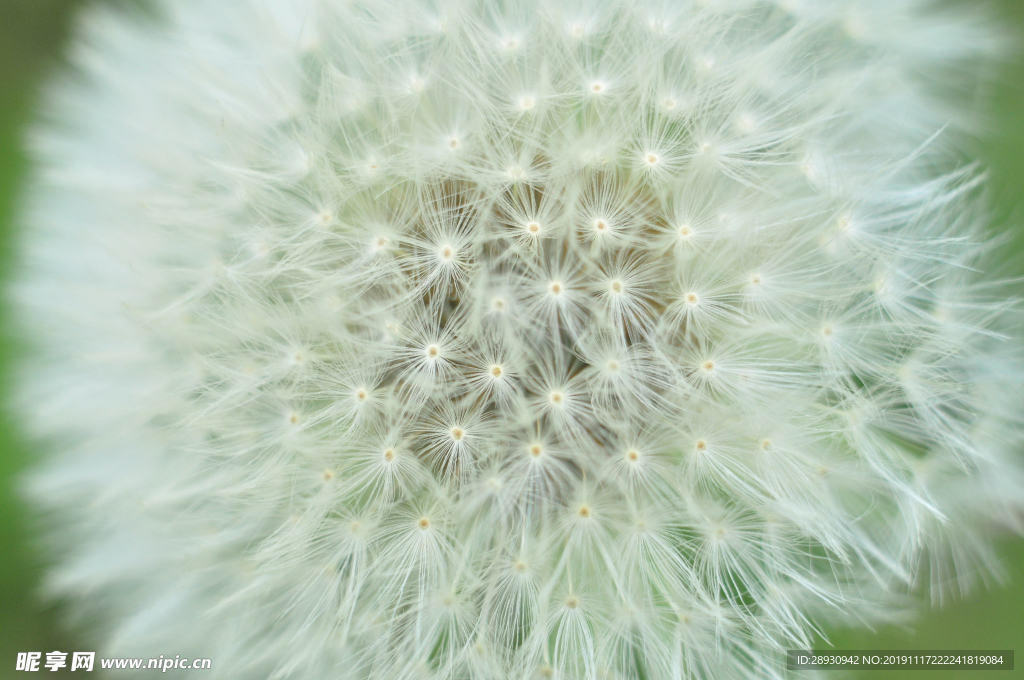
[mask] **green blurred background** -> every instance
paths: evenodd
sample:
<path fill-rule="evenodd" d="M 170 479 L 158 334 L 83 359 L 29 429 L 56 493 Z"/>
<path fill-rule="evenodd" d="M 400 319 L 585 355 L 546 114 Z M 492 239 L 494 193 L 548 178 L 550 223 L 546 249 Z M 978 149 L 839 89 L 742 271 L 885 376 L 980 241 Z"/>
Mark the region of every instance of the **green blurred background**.
<path fill-rule="evenodd" d="M 13 225 L 18 197 L 27 168 L 20 135 L 32 117 L 41 83 L 60 66 L 60 55 L 74 12 L 89 0 L 0 0 L 0 286 L 17 263 Z M 835 631 L 831 639 L 838 649 L 1016 649 L 1019 656 L 1014 672 L 956 671 L 867 671 L 860 677 L 884 680 L 906 677 L 922 680 L 974 678 L 1005 679 L 1024 678 L 1024 541 L 1007 538 L 1002 547 L 1011 580 L 1007 587 L 977 593 L 967 601 L 948 605 L 940 611 L 925 611 L 910 627 L 866 631 Z M 10 415 L 0 409 L 0 678 L 27 677 L 14 671 L 18 651 L 88 651 L 90 647 L 75 643 L 74 634 L 60 627 L 60 610 L 42 603 L 36 595 L 44 562 L 34 548 L 30 515 L 16 493 L 18 473 L 31 463 L 33 452 Z M 1014 229 L 1013 274 L 1024 274 L 1024 193 L 1024 0 L 996 0 L 992 5 L 1006 27 L 1016 34 L 1020 54 L 1003 66 L 988 105 L 992 127 L 978 143 L 977 151 L 991 170 L 999 225 Z M 9 307 L 0 306 L 0 396 L 9 395 L 12 368 L 19 352 L 11 330 Z M 960 4 L 976 7 L 978 0 L 963 0 Z M 43 671 L 49 677 L 61 677 L 65 674 Z M 827 677 L 845 677 L 834 671 Z"/>

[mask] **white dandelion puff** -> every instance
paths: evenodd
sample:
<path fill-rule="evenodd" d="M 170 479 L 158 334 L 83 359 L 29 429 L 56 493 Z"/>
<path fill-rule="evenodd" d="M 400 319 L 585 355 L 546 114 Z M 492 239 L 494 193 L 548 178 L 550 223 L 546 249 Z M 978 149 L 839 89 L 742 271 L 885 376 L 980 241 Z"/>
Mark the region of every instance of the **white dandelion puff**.
<path fill-rule="evenodd" d="M 50 87 L 29 141 L 36 172 L 27 195 L 21 265 L 10 290 L 30 355 L 21 370 L 16 408 L 27 431 L 57 453 L 35 470 L 28 489 L 59 548 L 46 588 L 89 622 L 103 657 L 177 654 L 214 659 L 216 677 L 487 680 L 786 678 L 778 650 L 806 645 L 836 622 L 884 620 L 914 587 L 940 603 L 1000 573 L 988 536 L 1024 529 L 1024 383 L 1019 306 L 985 269 L 1002 242 L 990 235 L 983 172 L 965 159 L 963 136 L 979 129 L 969 106 L 959 113 L 955 93 L 972 93 L 1000 44 L 986 21 L 910 0 L 882 2 L 674 1 L 154 0 L 154 13 L 143 18 L 98 6 L 84 11 L 68 74 Z"/>

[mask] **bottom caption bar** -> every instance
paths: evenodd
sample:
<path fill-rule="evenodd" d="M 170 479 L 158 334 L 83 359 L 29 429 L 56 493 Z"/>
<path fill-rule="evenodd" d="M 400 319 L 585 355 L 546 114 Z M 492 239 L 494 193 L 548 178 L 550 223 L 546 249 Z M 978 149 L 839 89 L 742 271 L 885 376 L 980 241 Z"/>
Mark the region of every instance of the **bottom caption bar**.
<path fill-rule="evenodd" d="M 934 670 L 942 668 L 954 668 L 966 670 L 1014 670 L 1014 650 L 837 650 L 827 651 L 801 650 L 787 650 L 787 670 L 814 669 L 819 670 L 838 669 Z"/>

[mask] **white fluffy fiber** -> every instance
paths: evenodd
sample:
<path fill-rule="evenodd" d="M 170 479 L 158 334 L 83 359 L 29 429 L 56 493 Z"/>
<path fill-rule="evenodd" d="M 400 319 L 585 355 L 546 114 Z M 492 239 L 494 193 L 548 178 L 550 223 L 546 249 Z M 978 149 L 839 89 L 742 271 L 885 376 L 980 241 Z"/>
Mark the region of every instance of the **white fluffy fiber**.
<path fill-rule="evenodd" d="M 33 353 L 23 369 L 18 405 L 29 428 L 57 453 L 34 473 L 31 494 L 51 519 L 57 562 L 48 580 L 107 655 L 211 657 L 217 678 L 488 679 L 781 678 L 780 649 L 807 646 L 824 625 L 886 618 L 922 583 L 936 601 L 999 572 L 988 539 L 998 526 L 1022 530 L 1021 356 L 1017 313 L 983 266 L 991 247 L 981 175 L 957 147 L 970 118 L 956 113 L 996 42 L 982 25 L 913 0 L 713 0 L 568 2 L 559 0 L 165 0 L 146 18 L 93 9 L 84 16 L 71 55 L 73 70 L 51 88 L 31 145 L 38 169 L 24 223 L 24 266 L 13 290 Z"/>

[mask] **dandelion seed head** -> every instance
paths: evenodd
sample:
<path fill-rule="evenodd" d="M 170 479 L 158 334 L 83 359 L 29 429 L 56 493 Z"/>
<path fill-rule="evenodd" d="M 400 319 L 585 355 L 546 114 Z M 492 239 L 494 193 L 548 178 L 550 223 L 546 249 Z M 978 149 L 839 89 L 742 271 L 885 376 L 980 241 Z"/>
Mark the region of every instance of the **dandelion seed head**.
<path fill-rule="evenodd" d="M 25 363 L 18 400 L 28 430 L 62 452 L 38 469 L 29 489 L 39 508 L 63 521 L 51 589 L 96 620 L 105 655 L 171 645 L 217 660 L 222 677 L 466 680 L 751 677 L 834 621 L 884 621 L 902 588 L 923 581 L 935 600 L 994 571 L 983 537 L 999 526 L 1019 529 L 1024 496 L 1020 315 L 983 271 L 992 249 L 981 171 L 963 163 L 963 133 L 978 129 L 936 84 L 976 76 L 998 45 L 984 21 L 906 0 L 858 5 L 765 1 L 596 3 L 244 0 L 230 3 L 156 0 L 158 19 L 90 7 L 70 57 L 76 73 L 52 85 L 29 147 L 39 170 L 26 202 L 23 266 L 10 292 L 22 327 L 40 352 Z"/>

